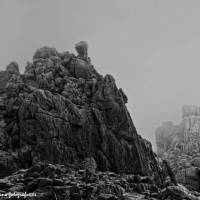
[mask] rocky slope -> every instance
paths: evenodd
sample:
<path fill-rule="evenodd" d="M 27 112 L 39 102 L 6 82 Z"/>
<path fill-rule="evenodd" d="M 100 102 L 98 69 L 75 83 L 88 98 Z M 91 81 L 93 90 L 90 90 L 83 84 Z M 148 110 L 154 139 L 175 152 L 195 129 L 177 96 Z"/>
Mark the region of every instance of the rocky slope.
<path fill-rule="evenodd" d="M 174 194 L 178 198 L 198 199 L 195 194 L 191 194 L 186 189 L 176 186 L 176 182 L 167 163 L 159 160 L 153 151 L 150 143 L 138 135 L 125 104 L 128 100 L 122 89 L 117 88 L 114 78 L 110 75 L 102 76 L 93 68 L 84 43 L 80 45 L 76 46 L 77 56 L 68 52 L 59 53 L 55 48 L 44 47 L 36 51 L 32 62 L 28 62 L 24 73 L 20 74 L 18 64 L 12 61 L 4 71 L 0 73 L 0 175 L 0 186 L 1 194 L 9 192 L 35 192 L 37 195 L 36 199 L 110 199 L 136 198 L 141 199 L 147 196 L 157 199 L 163 198 L 167 199 L 170 195 L 175 199 Z M 126 192 L 130 192 L 126 198 Z M 138 192 L 144 194 L 139 196 Z"/>
<path fill-rule="evenodd" d="M 15 199 L 11 195 L 15 193 L 16 195 L 25 194 L 31 196 L 27 198 L 38 200 L 50 200 L 48 199 L 57 200 L 142 200 L 146 199 L 153 200 L 199 200 L 200 198 L 198 193 L 188 191 L 187 189 L 180 185 L 179 186 L 171 185 L 162 189 L 156 186 L 151 177 L 128 174 L 119 174 L 112 172 L 105 172 L 95 171 L 95 168 L 88 173 L 88 169 L 84 164 L 74 167 L 76 166 L 71 167 L 57 164 L 55 165 L 40 162 L 28 169 L 22 169 L 3 179 L 0 179 L 0 186 L 1 188 L 0 193 L 3 199 Z M 21 199 L 25 199 L 22 196 Z"/>
<path fill-rule="evenodd" d="M 166 122 L 160 127 L 156 131 L 156 139 L 157 143 L 158 153 L 161 157 L 169 161 L 172 168 L 176 175 L 177 181 L 183 184 L 190 189 L 198 191 L 200 190 L 200 108 L 195 106 L 183 106 L 182 110 L 182 114 L 183 118 L 181 123 L 179 125 L 175 125 L 171 122 Z"/>

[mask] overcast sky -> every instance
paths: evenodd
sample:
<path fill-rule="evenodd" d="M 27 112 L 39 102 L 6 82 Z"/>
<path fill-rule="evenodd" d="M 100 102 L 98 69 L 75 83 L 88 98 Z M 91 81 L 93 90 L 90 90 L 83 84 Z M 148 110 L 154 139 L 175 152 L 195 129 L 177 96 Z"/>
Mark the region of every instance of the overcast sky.
<path fill-rule="evenodd" d="M 3 70 L 8 63 L 13 60 L 17 61 L 20 65 L 21 71 L 23 71 L 26 61 L 32 61 L 32 56 L 36 49 L 45 45 L 55 47 L 60 51 L 68 50 L 74 52 L 74 44 L 81 40 L 86 40 L 89 44 L 89 54 L 96 69 L 104 75 L 108 73 L 114 75 L 118 86 L 123 88 L 129 99 L 128 107 L 139 134 L 148 139 L 153 143 L 155 149 L 154 131 L 164 121 L 171 120 L 178 123 L 181 119 L 181 107 L 185 104 L 189 104 L 200 105 L 200 11 L 200 0 L 188 0 L 0 0 L 0 70 Z"/>

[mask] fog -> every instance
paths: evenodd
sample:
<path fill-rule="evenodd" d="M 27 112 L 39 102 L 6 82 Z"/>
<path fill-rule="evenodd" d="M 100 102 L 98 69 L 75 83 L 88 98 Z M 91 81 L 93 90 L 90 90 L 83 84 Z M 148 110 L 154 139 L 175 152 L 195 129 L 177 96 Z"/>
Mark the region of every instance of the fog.
<path fill-rule="evenodd" d="M 23 72 L 26 62 L 32 60 L 32 56 L 36 49 L 45 45 L 56 48 L 60 51 L 68 50 L 74 52 L 74 44 L 81 40 L 87 41 L 89 45 L 89 54 L 96 69 L 104 75 L 108 73 L 115 77 L 118 87 L 122 87 L 129 99 L 128 108 L 139 134 L 151 141 L 156 151 L 154 135 L 155 129 L 164 121 L 172 120 L 177 123 L 181 120 L 181 107 L 185 104 L 189 104 L 200 105 L 200 99 L 200 28 L 199 24 L 200 18 L 200 1 L 196 0 L 169 0 L 165 1 L 157 0 L 67 0 L 0 0 L 0 70 L 4 70 L 7 64 L 11 61 L 16 60 L 20 65 L 20 70 Z"/>

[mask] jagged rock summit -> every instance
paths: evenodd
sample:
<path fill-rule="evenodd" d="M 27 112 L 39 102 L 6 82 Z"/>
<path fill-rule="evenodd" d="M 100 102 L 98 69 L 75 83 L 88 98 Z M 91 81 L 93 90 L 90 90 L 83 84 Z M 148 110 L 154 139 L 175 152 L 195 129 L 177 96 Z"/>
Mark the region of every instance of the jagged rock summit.
<path fill-rule="evenodd" d="M 68 52 L 59 53 L 55 48 L 43 47 L 37 50 L 33 57 L 33 62 L 28 62 L 24 73 L 20 75 L 18 63 L 11 62 L 4 71 L 0 73 L 0 172 L 0 193 L 15 192 L 35 192 L 38 200 L 46 199 L 95 200 L 138 199 L 187 199 L 196 200 L 198 195 L 187 190 L 177 185 L 172 173 L 168 164 L 158 159 L 149 142 L 138 135 L 126 106 L 128 99 L 121 88 L 119 90 L 112 75 L 101 76 L 94 68 L 88 55 L 88 44 L 82 41 L 75 45 L 78 56 Z"/>
<path fill-rule="evenodd" d="M 141 174 L 158 174 L 159 168 L 150 143 L 143 139 L 137 133 L 125 104 L 127 103 L 127 98 L 122 89 L 117 88 L 114 78 L 110 74 L 104 77 L 97 72 L 91 63 L 91 59 L 87 55 L 87 43 L 81 42 L 76 45 L 77 55 L 67 52 L 59 53 L 55 48 L 43 47 L 37 50 L 33 57 L 33 62 L 28 62 L 24 73 L 20 75 L 18 65 L 14 62 L 10 63 L 5 71 L 6 77 L 2 80 L 1 89 L 1 130 L 1 150 L 15 153 L 20 166 L 27 167 L 41 160 L 45 160 L 55 163 L 73 163 L 88 157 L 94 157 L 99 170 L 106 170 L 130 172 Z"/>

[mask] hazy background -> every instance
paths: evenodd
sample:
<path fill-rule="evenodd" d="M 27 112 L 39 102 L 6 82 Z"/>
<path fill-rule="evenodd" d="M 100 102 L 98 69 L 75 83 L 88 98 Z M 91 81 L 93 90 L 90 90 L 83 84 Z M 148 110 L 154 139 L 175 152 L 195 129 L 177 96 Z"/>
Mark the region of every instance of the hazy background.
<path fill-rule="evenodd" d="M 93 63 L 98 71 L 103 74 L 109 73 L 114 75 L 118 86 L 123 88 L 129 99 L 128 107 L 139 134 L 148 139 L 153 143 L 155 148 L 154 130 L 164 121 L 171 120 L 178 122 L 181 120 L 181 105 L 188 104 L 200 105 L 200 0 L 131 0 L 0 0 L 0 70 L 3 70 L 8 63 L 13 60 L 17 61 L 20 65 L 21 71 L 23 71 L 26 61 L 31 61 L 32 56 L 36 49 L 45 45 L 56 47 L 60 51 L 68 50 L 73 51 L 74 44 L 81 40 L 86 40 L 89 44 L 89 53 Z"/>

